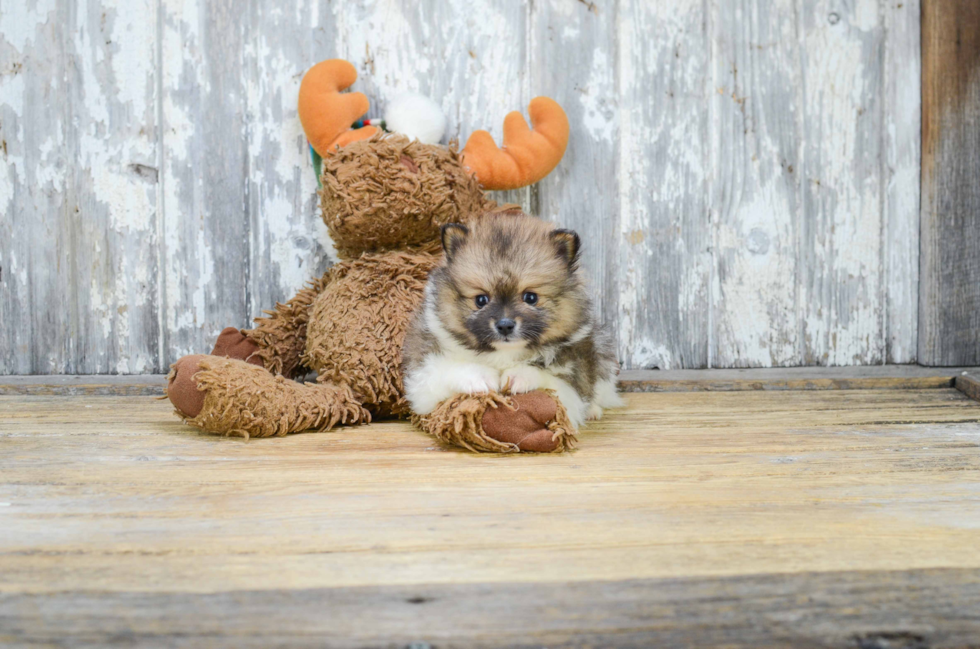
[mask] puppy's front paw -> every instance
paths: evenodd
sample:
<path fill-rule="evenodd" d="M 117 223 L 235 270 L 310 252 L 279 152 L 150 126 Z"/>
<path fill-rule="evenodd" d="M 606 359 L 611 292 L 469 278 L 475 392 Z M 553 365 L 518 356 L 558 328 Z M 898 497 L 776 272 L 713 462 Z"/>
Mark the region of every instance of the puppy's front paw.
<path fill-rule="evenodd" d="M 458 393 L 473 394 L 487 393 L 498 390 L 500 386 L 500 380 L 498 372 L 492 368 L 473 365 L 457 377 L 455 389 Z"/>
<path fill-rule="evenodd" d="M 593 403 L 589 407 L 586 412 L 586 419 L 595 421 L 601 419 L 603 415 L 603 408 L 597 404 Z"/>
<path fill-rule="evenodd" d="M 514 394 L 521 394 L 531 392 L 543 387 L 542 373 L 538 368 L 527 366 L 519 366 L 504 371 L 501 376 L 501 386 Z"/>

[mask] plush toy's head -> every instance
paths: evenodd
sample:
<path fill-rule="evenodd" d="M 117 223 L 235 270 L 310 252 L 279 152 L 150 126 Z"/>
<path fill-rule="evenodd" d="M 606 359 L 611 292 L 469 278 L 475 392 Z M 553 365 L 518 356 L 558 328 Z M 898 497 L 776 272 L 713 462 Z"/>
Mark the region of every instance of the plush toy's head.
<path fill-rule="evenodd" d="M 466 222 L 469 215 L 482 213 L 496 205 L 486 198 L 475 179 L 465 172 L 455 150 L 440 145 L 424 144 L 401 135 L 387 135 L 354 142 L 327 155 L 323 160 L 320 196 L 321 214 L 341 255 L 354 255 L 367 250 L 381 250 L 422 246 L 437 242 L 441 225 L 453 222 Z"/>
<path fill-rule="evenodd" d="M 535 98 L 528 107 L 533 131 L 518 112 L 509 113 L 504 122 L 504 149 L 498 148 L 487 131 L 473 132 L 461 154 L 452 145 L 426 144 L 399 134 L 386 134 L 373 125 L 351 128 L 369 109 L 368 100 L 362 93 L 340 93 L 355 82 L 357 75 L 353 65 L 336 59 L 319 63 L 306 73 L 299 89 L 299 115 L 311 147 L 322 159 L 320 202 L 323 217 L 340 255 L 352 257 L 362 252 L 430 246 L 437 250 L 440 226 L 452 222 L 464 223 L 473 215 L 488 211 L 496 204 L 485 197 L 482 190 L 513 189 L 529 185 L 545 177 L 559 162 L 567 145 L 569 130 L 567 118 L 559 105 L 546 97 Z"/>

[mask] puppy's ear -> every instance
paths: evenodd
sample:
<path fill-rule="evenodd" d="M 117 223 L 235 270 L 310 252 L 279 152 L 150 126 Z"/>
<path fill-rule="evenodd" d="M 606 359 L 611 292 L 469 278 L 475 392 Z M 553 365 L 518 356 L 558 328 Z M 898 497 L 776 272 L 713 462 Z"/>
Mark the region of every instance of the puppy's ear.
<path fill-rule="evenodd" d="M 566 261 L 569 267 L 573 270 L 577 265 L 579 260 L 581 248 L 580 239 L 578 235 L 573 231 L 565 229 L 557 229 L 551 232 L 551 237 L 559 257 Z"/>
<path fill-rule="evenodd" d="M 447 260 L 451 260 L 467 240 L 469 233 L 468 228 L 461 224 L 450 223 L 446 224 L 441 227 L 441 238 L 442 244 Z"/>

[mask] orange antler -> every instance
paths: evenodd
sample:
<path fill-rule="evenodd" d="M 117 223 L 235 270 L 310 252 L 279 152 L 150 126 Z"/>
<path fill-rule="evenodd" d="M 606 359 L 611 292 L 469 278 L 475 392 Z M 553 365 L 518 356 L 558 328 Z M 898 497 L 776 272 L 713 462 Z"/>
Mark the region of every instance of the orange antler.
<path fill-rule="evenodd" d="M 340 94 L 357 80 L 357 71 L 349 62 L 339 59 L 331 59 L 316 64 L 303 77 L 299 91 L 298 112 L 305 134 L 315 151 L 321 156 L 325 156 L 336 148 L 374 135 L 379 129 L 370 126 L 351 131 L 351 125 L 369 110 L 368 98 L 360 92 Z"/>
<path fill-rule="evenodd" d="M 526 122 L 519 112 L 515 111 L 508 114 L 504 120 L 503 139 L 503 148 L 498 148 L 489 133 L 483 130 L 474 132 L 470 137 L 462 153 L 464 164 L 485 189 L 494 190 L 516 189 L 532 184 L 542 179 L 556 167 L 566 150 L 569 134 L 569 123 L 566 115 L 558 103 L 547 97 L 537 97 L 531 101 L 528 110 L 533 130 L 529 129 Z"/>

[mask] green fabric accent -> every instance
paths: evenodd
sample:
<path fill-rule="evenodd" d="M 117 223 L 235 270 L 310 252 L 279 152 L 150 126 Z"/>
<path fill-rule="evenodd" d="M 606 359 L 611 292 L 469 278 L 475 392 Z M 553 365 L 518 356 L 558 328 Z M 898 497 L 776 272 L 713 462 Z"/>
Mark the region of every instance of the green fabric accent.
<path fill-rule="evenodd" d="M 310 150 L 314 171 L 316 175 L 318 189 L 322 187 L 321 183 L 322 163 L 322 158 L 313 148 L 310 144 Z"/>

